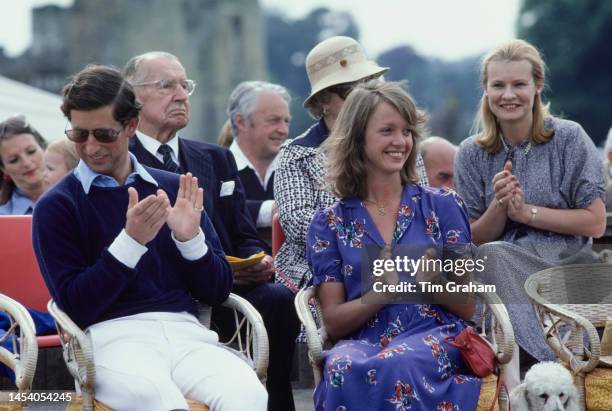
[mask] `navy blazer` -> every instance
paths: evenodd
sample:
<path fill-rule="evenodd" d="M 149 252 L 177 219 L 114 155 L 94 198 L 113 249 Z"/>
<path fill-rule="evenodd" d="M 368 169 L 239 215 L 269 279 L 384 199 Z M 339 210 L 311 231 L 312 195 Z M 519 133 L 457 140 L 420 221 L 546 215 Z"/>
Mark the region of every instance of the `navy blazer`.
<path fill-rule="evenodd" d="M 246 206 L 244 189 L 238 174 L 237 167 L 233 156 L 229 150 L 223 147 L 203 142 L 179 138 L 179 158 L 182 170 L 191 173 L 198 178 L 199 185 L 204 189 L 204 205 L 206 212 L 213 224 L 226 254 L 244 258 L 263 250 L 269 255 L 269 247 L 259 238 L 257 230 Z M 129 148 L 141 164 L 155 168 L 164 169 L 163 163 L 145 149 L 136 136 L 130 139 Z M 232 195 L 220 197 L 222 182 L 234 181 L 235 185 Z"/>

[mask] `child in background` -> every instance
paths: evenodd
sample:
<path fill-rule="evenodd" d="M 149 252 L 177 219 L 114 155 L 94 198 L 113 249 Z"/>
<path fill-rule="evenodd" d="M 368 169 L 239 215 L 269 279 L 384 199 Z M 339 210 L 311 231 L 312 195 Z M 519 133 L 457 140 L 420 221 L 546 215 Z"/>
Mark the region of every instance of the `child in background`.
<path fill-rule="evenodd" d="M 45 166 L 44 175 L 44 182 L 45 190 L 47 190 L 53 186 L 70 171 L 75 168 L 78 163 L 79 158 L 75 148 L 74 143 L 65 139 L 55 141 L 49 145 L 44 155 Z"/>

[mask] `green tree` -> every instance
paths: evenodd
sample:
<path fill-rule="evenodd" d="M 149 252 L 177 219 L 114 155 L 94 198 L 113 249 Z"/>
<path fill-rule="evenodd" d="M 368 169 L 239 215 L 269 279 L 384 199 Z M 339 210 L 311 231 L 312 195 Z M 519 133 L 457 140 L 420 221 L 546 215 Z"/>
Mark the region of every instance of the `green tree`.
<path fill-rule="evenodd" d="M 429 134 L 443 137 L 455 143 L 459 143 L 468 136 L 478 103 L 480 92 L 478 80 L 478 62 L 476 58 L 468 58 L 454 62 L 448 62 L 438 59 L 432 59 L 419 55 L 411 46 L 400 46 L 382 53 L 377 60 L 383 66 L 391 67 L 385 75 L 386 80 L 408 80 L 408 90 L 415 100 L 418 106 L 426 111 L 429 117 L 428 126 Z"/>
<path fill-rule="evenodd" d="M 546 96 L 551 102 L 552 111 L 580 123 L 595 142 L 601 145 L 612 122 L 612 1 L 606 0 L 523 0 L 518 21 L 518 35 L 533 44 L 540 49 L 549 68 L 549 89 Z"/>

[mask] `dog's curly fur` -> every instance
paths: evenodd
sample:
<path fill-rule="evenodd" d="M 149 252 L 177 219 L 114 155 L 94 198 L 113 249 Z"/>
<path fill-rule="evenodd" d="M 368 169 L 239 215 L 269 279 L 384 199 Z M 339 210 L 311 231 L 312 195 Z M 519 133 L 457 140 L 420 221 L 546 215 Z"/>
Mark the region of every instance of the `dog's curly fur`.
<path fill-rule="evenodd" d="M 561 365 L 553 362 L 544 362 L 533 365 L 526 375 L 523 383 L 513 389 L 510 395 L 511 409 L 514 411 L 579 411 L 579 397 L 570 372 Z"/>

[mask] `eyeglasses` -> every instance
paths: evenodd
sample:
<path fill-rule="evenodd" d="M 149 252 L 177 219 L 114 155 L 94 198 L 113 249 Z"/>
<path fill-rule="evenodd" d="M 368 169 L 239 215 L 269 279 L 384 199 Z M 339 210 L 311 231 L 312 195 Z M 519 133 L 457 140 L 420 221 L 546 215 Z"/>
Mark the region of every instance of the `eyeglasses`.
<path fill-rule="evenodd" d="M 111 143 L 115 141 L 118 137 L 121 131 L 119 130 L 109 129 L 103 128 L 90 130 L 86 129 L 76 128 L 71 129 L 66 129 L 65 133 L 68 139 L 76 143 L 82 143 L 86 142 L 91 132 L 95 138 L 98 142 L 103 143 Z"/>
<path fill-rule="evenodd" d="M 354 82 L 350 82 L 352 83 L 347 83 L 339 84 L 332 86 L 327 89 L 328 91 L 337 95 L 343 100 L 347 100 L 346 99 L 351 92 L 358 83 Z"/>
<path fill-rule="evenodd" d="M 182 80 L 178 80 L 174 79 L 170 80 L 166 79 L 160 79 L 162 80 L 155 81 L 132 84 L 134 87 L 139 86 L 155 85 L 157 89 L 160 93 L 169 95 L 174 93 L 178 85 L 185 91 L 188 96 L 192 95 L 194 91 L 196 86 L 196 82 L 190 79 Z"/>

